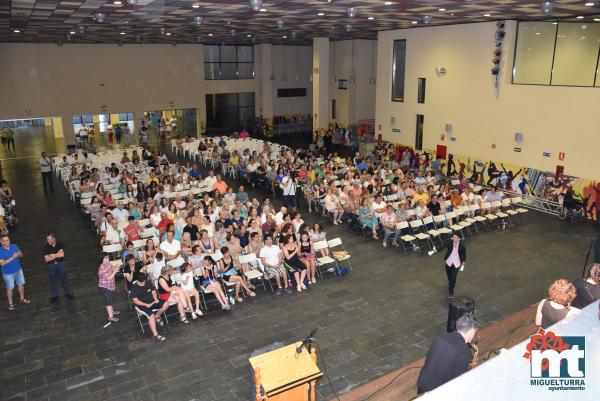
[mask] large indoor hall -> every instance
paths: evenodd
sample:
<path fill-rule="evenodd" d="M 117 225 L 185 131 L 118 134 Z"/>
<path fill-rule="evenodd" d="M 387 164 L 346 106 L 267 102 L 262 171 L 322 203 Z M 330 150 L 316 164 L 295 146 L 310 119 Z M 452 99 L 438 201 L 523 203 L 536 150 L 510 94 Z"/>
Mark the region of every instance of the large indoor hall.
<path fill-rule="evenodd" d="M 600 4 L 568 1 L 537 2 L 289 0 L 163 1 L 37 1 L 0 4 L 0 216 L 0 400 L 18 401 L 242 401 L 561 400 L 594 400 L 600 392 L 600 160 L 597 156 L 600 94 Z"/>

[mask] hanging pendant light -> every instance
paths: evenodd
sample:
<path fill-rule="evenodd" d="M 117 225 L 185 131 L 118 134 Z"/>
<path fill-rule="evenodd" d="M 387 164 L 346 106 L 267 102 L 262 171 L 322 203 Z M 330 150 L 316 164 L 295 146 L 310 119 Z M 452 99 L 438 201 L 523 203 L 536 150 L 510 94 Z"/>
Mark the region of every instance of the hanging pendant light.
<path fill-rule="evenodd" d="M 371 85 L 375 85 L 376 83 L 374 72 L 375 54 L 375 40 L 373 40 L 372 43 L 372 58 L 371 73 L 371 77 L 369 82 Z"/>
<path fill-rule="evenodd" d="M 285 82 L 286 81 L 287 81 L 286 69 L 285 62 L 285 46 L 286 45 L 282 46 L 282 60 L 283 74 L 281 80 Z"/>
<path fill-rule="evenodd" d="M 350 84 L 355 84 L 356 82 L 354 70 L 354 40 L 352 40 L 351 43 L 351 73 L 349 81 Z"/>
<path fill-rule="evenodd" d="M 334 69 L 333 74 L 332 83 L 337 83 L 336 68 L 336 43 L 334 40 L 333 45 L 333 71 Z"/>
<path fill-rule="evenodd" d="M 269 78 L 270 81 L 275 81 L 275 77 L 273 71 L 273 52 L 274 46 L 271 46 L 271 74 Z"/>
<path fill-rule="evenodd" d="M 296 65 L 297 69 L 296 78 L 296 82 L 300 82 L 299 67 L 299 47 L 296 47 Z"/>
<path fill-rule="evenodd" d="M 262 7 L 263 1 L 261 0 L 249 0 L 249 4 L 253 11 L 260 11 L 261 7 Z"/>

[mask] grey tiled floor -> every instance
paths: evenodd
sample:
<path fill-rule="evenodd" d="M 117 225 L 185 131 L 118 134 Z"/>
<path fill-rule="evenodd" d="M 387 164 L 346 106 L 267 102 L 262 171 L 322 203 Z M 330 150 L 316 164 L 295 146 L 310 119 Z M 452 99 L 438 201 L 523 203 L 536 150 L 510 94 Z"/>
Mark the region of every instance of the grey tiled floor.
<path fill-rule="evenodd" d="M 238 305 L 228 314 L 213 313 L 185 327 L 174 321 L 166 331 L 167 343 L 157 345 L 140 332 L 134 317 L 129 311 L 124 293 L 118 293 L 118 307 L 123 313 L 123 320 L 104 329 L 105 317 L 101 299 L 96 287 L 98 249 L 95 237 L 57 183 L 55 193 L 44 196 L 35 158 L 2 161 L 3 173 L 14 188 L 20 222 L 12 237 L 23 248 L 27 293 L 34 303 L 9 313 L 3 296 L 0 305 L 0 400 L 162 400 L 250 400 L 249 354 L 254 350 L 277 341 L 289 343 L 318 327 L 318 338 L 326 366 L 336 391 L 343 392 L 423 356 L 432 337 L 444 328 L 447 315 L 446 282 L 440 253 L 430 257 L 413 254 L 406 256 L 396 249 L 383 249 L 379 244 L 345 228 L 326 225 L 330 238 L 340 235 L 351 253 L 354 271 L 344 278 L 326 278 L 307 293 L 277 296 L 259 292 L 257 299 Z M 467 240 L 469 257 L 465 271 L 459 275 L 457 293 L 475 298 L 480 323 L 485 326 L 532 304 L 542 298 L 549 283 L 557 277 L 575 278 L 580 272 L 593 228 L 584 224 L 569 224 L 545 215 L 529 213 L 521 224 L 503 233 L 485 232 Z M 44 235 L 47 230 L 53 230 L 65 244 L 71 280 L 77 297 L 72 301 L 62 300 L 56 305 L 50 305 L 48 283 L 41 257 Z M 53 146 L 43 133 L 17 136 L 17 156 L 28 156 Z M 321 399 L 327 399 L 332 393 L 326 379 L 321 379 L 318 389 Z M 0 157 L 7 157 L 6 149 L 0 147 Z"/>

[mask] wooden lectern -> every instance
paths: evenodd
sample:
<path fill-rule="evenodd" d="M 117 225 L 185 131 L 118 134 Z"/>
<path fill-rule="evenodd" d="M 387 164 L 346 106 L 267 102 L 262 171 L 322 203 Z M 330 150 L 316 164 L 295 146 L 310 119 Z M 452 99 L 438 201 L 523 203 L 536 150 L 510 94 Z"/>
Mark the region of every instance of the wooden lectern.
<path fill-rule="evenodd" d="M 317 359 L 315 347 L 310 354 L 304 346 L 298 355 L 295 350 L 303 343 L 297 343 L 282 347 L 273 351 L 250 358 L 249 361 L 254 371 L 254 380 L 256 388 L 256 396 L 255 401 L 316 401 L 315 389 L 316 381 L 322 374 L 316 363 Z M 261 385 L 264 392 L 261 391 Z"/>

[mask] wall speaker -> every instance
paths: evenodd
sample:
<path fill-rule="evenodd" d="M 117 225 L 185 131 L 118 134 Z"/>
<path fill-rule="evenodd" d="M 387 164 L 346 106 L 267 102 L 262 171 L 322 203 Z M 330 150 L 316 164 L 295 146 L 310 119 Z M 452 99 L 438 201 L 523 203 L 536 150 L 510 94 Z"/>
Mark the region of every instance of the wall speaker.
<path fill-rule="evenodd" d="M 449 134 L 452 133 L 453 126 L 451 125 L 453 124 L 445 124 L 445 132 Z"/>
<path fill-rule="evenodd" d="M 390 121 L 391 125 L 395 125 L 397 121 L 397 118 L 393 116 L 390 119 Z"/>
<path fill-rule="evenodd" d="M 523 134 L 521 133 L 515 133 L 515 142 L 520 143 L 524 142 L 523 141 Z"/>

